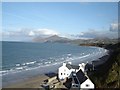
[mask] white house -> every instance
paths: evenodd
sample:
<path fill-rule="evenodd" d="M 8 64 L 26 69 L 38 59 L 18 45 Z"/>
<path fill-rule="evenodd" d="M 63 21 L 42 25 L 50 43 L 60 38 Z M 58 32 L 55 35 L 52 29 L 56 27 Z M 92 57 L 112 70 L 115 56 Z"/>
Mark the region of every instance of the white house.
<path fill-rule="evenodd" d="M 86 89 L 94 89 L 95 86 L 94 85 L 88 77 L 88 76 L 85 75 L 81 69 L 76 73 L 76 76 L 75 73 L 72 75 L 72 88 Z M 73 81 L 74 81 L 74 82 L 73 83 Z"/>
<path fill-rule="evenodd" d="M 79 66 L 79 71 L 80 69 L 84 72 L 85 72 L 85 68 L 86 64 L 84 63 L 79 64 L 80 68 Z"/>
<path fill-rule="evenodd" d="M 79 66 L 72 65 L 70 61 L 68 64 L 64 63 L 63 64 L 58 70 L 58 77 L 60 80 L 64 80 L 65 78 L 69 78 L 71 74 L 71 72 L 75 71 L 74 72 L 80 71 L 79 70 Z"/>
<path fill-rule="evenodd" d="M 80 86 L 80 88 L 87 89 L 94 89 L 95 86 L 94 85 L 91 81 L 92 80 L 88 79 L 87 80 L 83 82 Z"/>
<path fill-rule="evenodd" d="M 58 70 L 58 77 L 60 80 L 64 80 L 65 78 L 69 78 L 67 79 L 72 78 L 72 83 L 71 81 L 72 85 L 72 88 L 79 88 L 80 89 L 81 88 L 86 89 L 90 88 L 88 89 L 94 89 L 95 86 L 94 85 L 90 79 L 88 78 L 87 74 L 84 73 L 86 73 L 85 70 L 87 64 L 82 63 L 80 64 L 79 65 L 79 66 L 72 65 L 70 61 L 68 64 L 64 63 L 63 64 Z"/>

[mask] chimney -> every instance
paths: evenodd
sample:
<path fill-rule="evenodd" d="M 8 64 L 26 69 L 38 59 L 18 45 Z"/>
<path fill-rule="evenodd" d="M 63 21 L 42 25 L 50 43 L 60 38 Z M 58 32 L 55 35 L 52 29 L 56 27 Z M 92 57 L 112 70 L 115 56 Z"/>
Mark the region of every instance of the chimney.
<path fill-rule="evenodd" d="M 78 65 L 81 67 L 81 64 Z"/>
<path fill-rule="evenodd" d="M 68 62 L 68 64 L 72 64 L 72 62 Z"/>
<path fill-rule="evenodd" d="M 82 66 L 85 66 L 85 63 L 82 63 Z"/>
<path fill-rule="evenodd" d="M 63 66 L 66 66 L 66 63 L 63 63 Z"/>

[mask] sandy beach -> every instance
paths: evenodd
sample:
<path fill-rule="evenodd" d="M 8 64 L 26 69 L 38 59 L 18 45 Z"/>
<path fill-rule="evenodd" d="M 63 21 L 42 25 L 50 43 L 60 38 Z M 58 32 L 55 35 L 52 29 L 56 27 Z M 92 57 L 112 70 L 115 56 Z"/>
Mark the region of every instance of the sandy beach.
<path fill-rule="evenodd" d="M 33 77 L 28 79 L 21 82 L 18 82 L 4 87 L 2 88 L 42 88 L 41 85 L 43 81 L 49 78 L 49 77 L 45 75 L 41 75 L 39 76 Z"/>

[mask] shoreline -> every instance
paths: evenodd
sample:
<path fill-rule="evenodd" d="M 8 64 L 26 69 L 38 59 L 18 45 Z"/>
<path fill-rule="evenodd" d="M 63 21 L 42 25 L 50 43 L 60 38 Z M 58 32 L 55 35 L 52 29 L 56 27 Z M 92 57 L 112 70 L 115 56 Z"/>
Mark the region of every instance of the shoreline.
<path fill-rule="evenodd" d="M 50 77 L 44 74 L 43 75 L 35 76 L 31 78 L 29 78 L 26 80 L 21 81 L 13 84 L 13 83 L 7 86 L 3 87 L 3 89 L 6 88 L 42 88 L 41 85 L 43 84 L 44 80 L 46 80 L 50 78 Z M 95 61 L 95 60 L 91 62 L 93 62 L 98 63 L 95 65 L 95 69 L 100 67 L 100 64 L 101 66 L 104 62 L 105 64 L 104 60 L 102 64 L 99 62 L 102 61 L 103 60 L 102 56 L 99 60 L 100 61 Z M 107 55 L 103 56 L 104 57 Z M 99 63 L 99 65 L 97 64 Z M 107 59 L 107 58 L 106 57 L 106 59 Z"/>
<path fill-rule="evenodd" d="M 44 74 L 32 77 L 25 80 L 22 80 L 22 81 L 16 83 L 13 83 L 5 86 L 3 86 L 3 90 L 4 88 L 43 88 L 41 86 L 43 84 L 44 80 L 45 80 L 51 77 L 48 76 Z M 95 65 L 95 67 L 99 67 L 99 65 L 101 65 L 101 63 L 99 62 L 104 61 L 102 62 L 102 65 L 106 60 L 103 59 L 107 58 L 106 56 L 109 56 L 110 55 L 108 52 L 109 55 L 105 55 L 104 56 L 99 58 L 99 60 L 94 60 L 92 61 L 93 63 L 98 63 Z M 96 46 L 90 46 L 90 47 L 96 47 Z M 100 48 L 101 48 L 101 47 Z M 105 48 L 104 48 L 105 49 Z M 108 50 L 108 49 L 107 50 Z M 104 58 L 105 57 L 105 58 Z"/>

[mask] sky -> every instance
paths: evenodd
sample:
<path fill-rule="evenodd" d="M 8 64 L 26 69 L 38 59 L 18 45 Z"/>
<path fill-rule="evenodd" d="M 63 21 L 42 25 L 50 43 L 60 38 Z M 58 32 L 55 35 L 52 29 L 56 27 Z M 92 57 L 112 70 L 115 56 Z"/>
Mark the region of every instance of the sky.
<path fill-rule="evenodd" d="M 30 40 L 36 37 L 45 37 L 55 35 L 57 35 L 70 38 L 88 38 L 103 37 L 116 38 L 117 34 L 118 26 L 118 3 L 116 2 L 68 2 L 3 2 L 2 5 L 2 31 L 3 41 L 25 41 Z"/>

